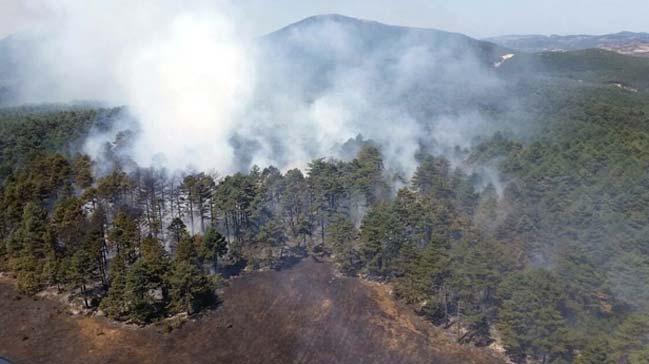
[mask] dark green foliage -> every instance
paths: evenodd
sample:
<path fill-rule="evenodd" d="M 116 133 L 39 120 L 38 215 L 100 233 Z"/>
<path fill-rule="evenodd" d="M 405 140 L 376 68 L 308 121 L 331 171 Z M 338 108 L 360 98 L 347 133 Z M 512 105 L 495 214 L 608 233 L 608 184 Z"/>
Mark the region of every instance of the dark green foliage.
<path fill-rule="evenodd" d="M 213 270 L 217 272 L 218 266 L 218 260 L 226 254 L 228 249 L 227 244 L 225 237 L 220 234 L 217 230 L 212 228 L 208 228 L 202 240 L 201 250 L 200 254 L 203 259 L 211 264 Z"/>
<path fill-rule="evenodd" d="M 356 158 L 350 164 L 347 168 L 350 170 L 351 186 L 352 193 L 355 192 L 361 194 L 367 204 L 373 204 L 380 200 L 389 196 L 389 187 L 383 177 L 383 162 L 380 150 L 374 146 L 366 144 L 360 150 Z"/>
<path fill-rule="evenodd" d="M 495 234 L 503 240 L 523 244 L 522 251 L 527 262 L 549 266 L 565 288 L 565 303 L 571 312 L 562 312 L 576 345 L 590 348 L 592 356 L 597 356 L 592 345 L 592 332 L 612 332 L 629 313 L 647 311 L 649 271 L 646 237 L 649 232 L 646 221 L 649 216 L 647 193 L 649 160 L 648 145 L 649 135 L 646 100 L 642 93 L 624 92 L 611 87 L 595 88 L 581 87 L 555 90 L 560 94 L 541 96 L 536 106 L 541 129 L 535 138 L 521 143 L 499 134 L 475 148 L 471 159 L 483 163 L 492 160 L 510 183 L 504 190 L 503 200 L 514 213 L 498 221 Z M 618 353 L 622 350 L 613 346 L 610 353 Z M 617 356 L 611 354 L 607 360 L 617 360 Z"/>
<path fill-rule="evenodd" d="M 308 224 L 307 219 L 308 212 L 306 208 L 307 194 L 307 187 L 305 179 L 301 171 L 297 169 L 288 170 L 284 178 L 284 193 L 279 196 L 279 203 L 285 223 L 288 226 L 290 235 L 295 238 L 307 234 L 309 229 L 303 229 Z"/>
<path fill-rule="evenodd" d="M 401 251 L 401 275 L 396 282 L 397 295 L 410 303 L 420 303 L 428 301 L 426 304 L 442 310 L 441 314 L 447 319 L 447 302 L 448 298 L 445 285 L 446 281 L 450 274 L 450 261 L 447 248 L 442 244 L 436 242 L 432 242 L 420 250 L 411 244 L 405 245 Z"/>
<path fill-rule="evenodd" d="M 128 312 L 128 303 L 123 299 L 127 292 L 126 287 L 127 266 L 124 257 L 118 255 L 112 259 L 109 272 L 110 282 L 110 287 L 106 295 L 101 301 L 100 308 L 109 316 L 119 319 L 123 318 Z"/>
<path fill-rule="evenodd" d="M 112 173 L 99 179 L 96 185 L 96 196 L 113 204 L 118 204 L 124 201 L 128 193 L 133 187 L 133 181 L 128 177 L 126 173 L 116 168 Z"/>
<path fill-rule="evenodd" d="M 514 274 L 500 284 L 498 294 L 501 305 L 498 328 L 503 334 L 505 348 L 513 358 L 524 361 L 526 357 L 531 357 L 544 362 L 551 361 L 568 353 L 566 338 L 566 323 L 561 312 L 563 308 L 565 298 L 561 287 L 555 276 L 545 270 L 532 270 Z"/>
<path fill-rule="evenodd" d="M 82 189 L 86 189 L 92 186 L 94 179 L 92 174 L 92 170 L 93 164 L 89 156 L 85 155 L 81 155 L 76 157 L 72 162 L 74 173 L 74 180 L 77 186 L 78 186 Z"/>
<path fill-rule="evenodd" d="M 327 244 L 332 253 L 334 260 L 340 267 L 343 272 L 351 273 L 357 268 L 358 262 L 357 254 L 353 246 L 357 233 L 355 228 L 350 219 L 340 214 L 333 219 L 329 226 L 327 238 Z"/>
<path fill-rule="evenodd" d="M 387 275 L 392 264 L 398 255 L 403 240 L 402 239 L 401 227 L 396 217 L 393 213 L 390 206 L 384 203 L 380 203 L 371 207 L 364 219 L 361 227 L 360 240 L 361 244 L 360 249 L 363 261 L 368 274 L 378 276 L 383 276 Z"/>
<path fill-rule="evenodd" d="M 615 360 L 613 358 L 612 350 L 609 343 L 607 339 L 603 338 L 599 338 L 594 340 L 593 340 L 582 350 L 578 356 L 575 361 L 576 364 L 615 364 Z"/>
<path fill-rule="evenodd" d="M 175 254 L 175 261 L 183 261 L 192 264 L 197 264 L 199 258 L 195 240 L 195 238 L 193 238 L 188 235 L 184 235 L 181 239 L 176 249 Z"/>
<path fill-rule="evenodd" d="M 184 260 L 176 260 L 169 276 L 169 289 L 170 299 L 169 308 L 171 312 L 184 312 L 191 314 L 199 311 L 203 308 L 214 304 L 214 297 L 213 293 L 214 287 L 210 279 L 191 263 Z"/>
<path fill-rule="evenodd" d="M 214 196 L 215 203 L 220 209 L 224 216 L 224 223 L 226 232 L 226 236 L 234 236 L 239 243 L 243 239 L 245 230 L 250 226 L 250 217 L 253 212 L 252 207 L 256 196 L 255 177 L 251 175 L 244 175 L 239 173 L 225 178 L 216 188 Z"/>
<path fill-rule="evenodd" d="M 128 315 L 130 320 L 139 323 L 145 323 L 150 322 L 153 318 L 157 316 L 156 311 L 156 303 L 153 296 L 149 290 L 150 281 L 147 276 L 148 272 L 147 268 L 142 260 L 139 260 L 129 267 L 126 277 L 125 293 L 122 298 L 128 303 Z"/>
<path fill-rule="evenodd" d="M 59 152 L 64 150 L 68 147 L 70 142 L 75 142 L 81 139 L 88 131 L 98 112 L 94 110 L 79 108 L 75 110 L 57 110 L 56 108 L 40 107 L 33 108 L 25 107 L 20 108 L 0 109 L 0 183 L 15 169 L 22 166 L 35 155 L 44 152 Z"/>
<path fill-rule="evenodd" d="M 628 316 L 616 330 L 611 337 L 609 341 L 614 353 L 612 356 L 620 362 L 626 360 L 630 363 L 635 364 L 645 363 L 648 356 L 649 340 L 649 316 L 645 313 L 640 313 Z"/>
<path fill-rule="evenodd" d="M 47 211 L 33 202 L 29 202 L 24 206 L 21 223 L 10 240 L 8 252 L 15 256 L 23 256 L 28 255 L 32 256 L 36 259 L 43 259 L 51 248 L 51 242 L 49 241 Z"/>
<path fill-rule="evenodd" d="M 183 200 L 190 222 L 190 230 L 193 235 L 194 223 L 194 217 L 198 215 L 200 223 L 200 231 L 204 233 L 205 227 L 205 221 L 210 213 L 212 213 L 211 202 L 212 195 L 216 186 L 213 179 L 209 176 L 201 173 L 196 175 L 189 175 L 185 177 L 180 187 L 180 189 L 183 195 Z"/>
<path fill-rule="evenodd" d="M 146 237 L 142 243 L 141 258 L 129 267 L 125 279 L 125 285 L 123 293 L 123 298 L 128 304 L 129 319 L 139 323 L 147 323 L 165 314 L 165 306 L 168 301 L 168 293 L 169 285 L 167 278 L 170 268 L 170 262 L 165 251 L 159 241 L 151 237 Z"/>
<path fill-rule="evenodd" d="M 129 262 L 135 260 L 136 249 L 139 244 L 139 231 L 132 216 L 129 216 L 125 211 L 118 211 L 113 222 L 112 227 L 109 231 L 109 239 L 118 255 L 120 255 Z"/>
<path fill-rule="evenodd" d="M 341 207 L 341 203 L 344 197 L 345 192 L 341 175 L 340 165 L 334 162 L 328 162 L 321 158 L 310 163 L 308 167 L 308 187 L 310 191 L 310 200 L 311 214 L 315 216 L 315 226 L 319 227 L 321 243 L 324 244 L 327 226 L 329 220 Z"/>
<path fill-rule="evenodd" d="M 171 235 L 176 243 L 179 245 L 184 236 L 188 234 L 185 223 L 179 218 L 174 218 L 170 224 L 167 229 L 168 229 L 171 234 Z"/>

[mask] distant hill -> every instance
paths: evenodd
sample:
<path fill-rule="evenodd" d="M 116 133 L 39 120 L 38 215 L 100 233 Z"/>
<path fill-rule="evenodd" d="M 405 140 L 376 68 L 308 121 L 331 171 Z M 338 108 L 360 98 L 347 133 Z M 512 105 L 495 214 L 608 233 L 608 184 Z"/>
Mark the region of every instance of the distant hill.
<path fill-rule="evenodd" d="M 309 43 L 309 41 L 326 40 L 335 41 L 354 46 L 353 53 L 362 56 L 373 53 L 391 51 L 399 51 L 409 47 L 420 46 L 431 49 L 445 50 L 456 56 L 463 55 L 469 51 L 473 52 L 486 62 L 491 64 L 508 51 L 504 48 L 488 41 L 481 41 L 462 34 L 447 32 L 442 30 L 397 26 L 335 14 L 328 14 L 309 17 L 262 37 L 262 42 L 274 46 L 281 45 L 297 52 L 312 52 L 315 50 L 304 48 L 305 44 L 324 49 L 340 45 L 329 42 L 317 42 Z"/>
<path fill-rule="evenodd" d="M 18 92 L 21 82 L 21 75 L 24 75 L 24 68 L 21 68 L 21 64 L 25 62 L 31 62 L 33 59 L 33 50 L 38 41 L 34 35 L 29 33 L 20 33 L 11 35 L 0 39 L 0 106 L 4 106 L 14 104 L 18 98 Z"/>
<path fill-rule="evenodd" d="M 649 33 L 618 32 L 620 33 L 601 35 L 552 35 L 548 36 L 542 35 L 509 35 L 487 38 L 485 40 L 498 44 L 504 47 L 527 52 L 556 51 L 560 51 L 581 50 L 585 49 L 596 48 L 613 51 L 621 54 L 637 56 L 649 57 Z"/>
<path fill-rule="evenodd" d="M 645 58 L 627 56 L 616 52 L 599 49 L 587 49 L 578 51 L 556 52 L 518 53 L 502 65 L 498 70 L 504 74 L 531 77 L 551 77 L 557 79 L 562 79 L 614 87 L 633 93 L 649 91 L 649 59 Z"/>
<path fill-rule="evenodd" d="M 262 37 L 258 41 L 262 55 L 259 73 L 265 76 L 258 88 L 261 95 L 281 93 L 298 100 L 308 103 L 325 95 L 334 95 L 342 93 L 361 93 L 365 103 L 403 110 L 421 120 L 430 119 L 433 114 L 450 113 L 454 110 L 465 110 L 489 99 L 499 98 L 493 90 L 498 88 L 494 67 L 510 50 L 490 42 L 478 40 L 465 35 L 433 29 L 413 28 L 391 25 L 334 14 L 309 17 Z"/>
<path fill-rule="evenodd" d="M 7 37 L 0 40 L 0 106 L 9 102 L 10 94 L 10 88 L 14 81 L 14 73 L 15 66 L 12 59 L 11 38 Z"/>

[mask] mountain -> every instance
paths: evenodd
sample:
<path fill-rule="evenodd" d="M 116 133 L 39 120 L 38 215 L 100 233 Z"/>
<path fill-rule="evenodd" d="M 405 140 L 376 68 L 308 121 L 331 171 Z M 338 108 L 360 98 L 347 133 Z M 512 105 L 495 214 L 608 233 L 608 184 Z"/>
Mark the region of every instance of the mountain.
<path fill-rule="evenodd" d="M 260 38 L 258 43 L 263 54 L 264 65 L 271 65 L 270 74 L 289 68 L 291 72 L 300 71 L 301 75 L 314 76 L 316 83 L 324 77 L 331 76 L 333 72 L 345 69 L 355 69 L 376 70 L 389 80 L 405 69 L 424 68 L 428 71 L 442 71 L 457 65 L 490 68 L 504 56 L 512 51 L 492 43 L 471 38 L 465 35 L 438 30 L 396 26 L 334 14 L 313 16 L 287 26 Z M 438 77 L 445 72 L 435 72 Z M 271 67 L 278 64 L 282 67 Z"/>
<path fill-rule="evenodd" d="M 311 45 L 326 49 L 346 50 L 339 47 L 341 44 L 355 47 L 353 53 L 359 56 L 381 52 L 402 50 L 408 47 L 419 46 L 434 50 L 443 50 L 457 56 L 472 51 L 482 60 L 490 64 L 509 51 L 491 42 L 478 40 L 459 33 L 453 33 L 440 30 L 389 25 L 374 21 L 365 20 L 336 14 L 327 14 L 309 17 L 262 37 L 262 42 L 275 46 L 281 45 L 297 52 L 305 45 Z M 332 44 L 332 41 L 343 42 L 340 44 Z M 314 50 L 302 49 L 308 53 Z M 331 42 L 312 42 L 318 40 Z"/>
<path fill-rule="evenodd" d="M 490 42 L 478 40 L 465 35 L 438 30 L 396 26 L 334 14 L 309 17 L 264 36 L 258 40 L 260 54 L 259 74 L 264 76 L 257 86 L 260 97 L 265 103 L 268 95 L 284 94 L 307 105 L 334 98 L 348 104 L 360 97 L 365 106 L 358 111 L 387 109 L 382 115 L 398 110 L 395 114 L 411 116 L 419 120 L 430 120 L 436 115 L 469 109 L 482 102 L 498 99 L 498 82 L 494 67 L 510 50 Z M 374 119 L 376 115 L 363 115 L 363 119 Z"/>
<path fill-rule="evenodd" d="M 581 50 L 585 49 L 596 48 L 613 51 L 621 54 L 637 56 L 649 57 L 649 33 L 618 32 L 620 33 L 601 35 L 552 35 L 548 36 L 544 35 L 509 35 L 486 38 L 485 40 L 501 45 L 501 46 L 526 52 L 555 51 L 560 51 Z"/>

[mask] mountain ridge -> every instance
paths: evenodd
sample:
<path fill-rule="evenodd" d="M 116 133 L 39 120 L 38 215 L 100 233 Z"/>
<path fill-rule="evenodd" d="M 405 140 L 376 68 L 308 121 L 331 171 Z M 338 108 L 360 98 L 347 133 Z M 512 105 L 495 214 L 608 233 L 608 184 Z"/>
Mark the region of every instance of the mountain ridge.
<path fill-rule="evenodd" d="M 501 46 L 526 52 L 559 51 L 571 51 L 595 48 L 613 51 L 621 54 L 635 56 L 649 57 L 649 33 L 641 32 L 619 31 L 621 32 L 598 35 L 581 34 L 565 35 L 513 34 L 484 38 L 484 40 L 496 43 Z"/>
<path fill-rule="evenodd" d="M 260 37 L 261 40 L 273 40 L 293 32 L 306 30 L 310 27 L 315 26 L 321 26 L 324 24 L 333 24 L 346 27 L 350 30 L 358 32 L 356 35 L 362 36 L 367 36 L 369 32 L 374 32 L 377 37 L 383 36 L 383 42 L 397 38 L 415 41 L 431 41 L 432 45 L 438 45 L 444 41 L 450 41 L 462 43 L 479 47 L 483 49 L 491 49 L 494 53 L 498 53 L 498 57 L 511 51 L 495 43 L 489 41 L 477 39 L 461 33 L 442 30 L 434 28 L 414 27 L 399 25 L 394 25 L 372 20 L 364 19 L 333 13 L 331 14 L 324 14 L 314 15 L 292 23 Z"/>

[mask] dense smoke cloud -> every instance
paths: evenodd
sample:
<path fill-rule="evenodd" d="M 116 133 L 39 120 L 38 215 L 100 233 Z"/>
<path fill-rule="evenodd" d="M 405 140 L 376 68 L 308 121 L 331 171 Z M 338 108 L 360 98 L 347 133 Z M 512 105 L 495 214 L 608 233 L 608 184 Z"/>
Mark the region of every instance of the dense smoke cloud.
<path fill-rule="evenodd" d="M 261 41 L 258 53 L 264 55 L 264 62 L 258 65 L 259 75 L 250 118 L 255 121 L 253 130 L 244 129 L 240 131 L 258 147 L 252 158 L 253 163 L 264 165 L 269 156 L 276 165 L 302 165 L 313 157 L 332 156 L 344 157 L 339 145 L 359 135 L 376 142 L 382 147 L 388 168 L 408 177 L 416 167 L 416 153 L 423 149 L 452 158 L 456 146 L 468 147 L 473 137 L 490 133 L 490 123 L 476 110 L 477 100 L 492 97 L 502 84 L 491 71 L 492 64 L 478 57 L 474 41 L 462 36 L 441 32 L 393 27 L 337 16 L 321 16 L 311 18 L 272 34 Z"/>
<path fill-rule="evenodd" d="M 423 150 L 446 155 L 456 161 L 455 146 L 468 147 L 472 138 L 490 132 L 492 125 L 476 107 L 478 101 L 493 98 L 500 85 L 490 66 L 499 55 L 478 55 L 473 41 L 459 35 L 392 27 L 335 16 L 316 17 L 254 41 L 240 34 L 235 8 L 230 4 L 199 1 L 90 2 L 66 0 L 39 2 L 52 11 L 51 21 L 43 24 L 39 38 L 31 51 L 33 62 L 21 62 L 23 101 L 99 100 L 111 105 L 125 105 L 138 126 L 119 121 L 110 133 L 94 133 L 87 143 L 86 151 L 99 159 L 103 143 L 111 140 L 123 127 L 137 130 L 128 154 L 140 166 L 163 166 L 175 171 L 189 167 L 226 173 L 249 168 L 253 163 L 262 166 L 272 164 L 281 168 L 304 167 L 309 160 L 321 157 L 346 157 L 344 143 L 360 135 L 381 145 L 389 170 L 408 177 L 415 169 L 417 152 Z"/>
<path fill-rule="evenodd" d="M 144 167 L 160 162 L 176 170 L 190 165 L 200 168 L 212 167 L 227 171 L 232 169 L 233 152 L 228 141 L 238 111 L 244 106 L 253 83 L 254 70 L 244 42 L 239 39 L 224 5 L 216 6 L 200 1 L 187 4 L 173 0 L 132 2 L 128 1 L 78 1 L 64 0 L 39 4 L 51 10 L 52 16 L 38 31 L 33 47 L 28 53 L 35 56 L 31 62 L 21 62 L 22 101 L 41 102 L 64 102 L 74 100 L 97 100 L 112 105 L 127 105 L 130 114 L 137 120 L 139 132 L 132 148 L 132 159 Z M 97 139 L 88 141 L 88 152 L 96 151 Z"/>

